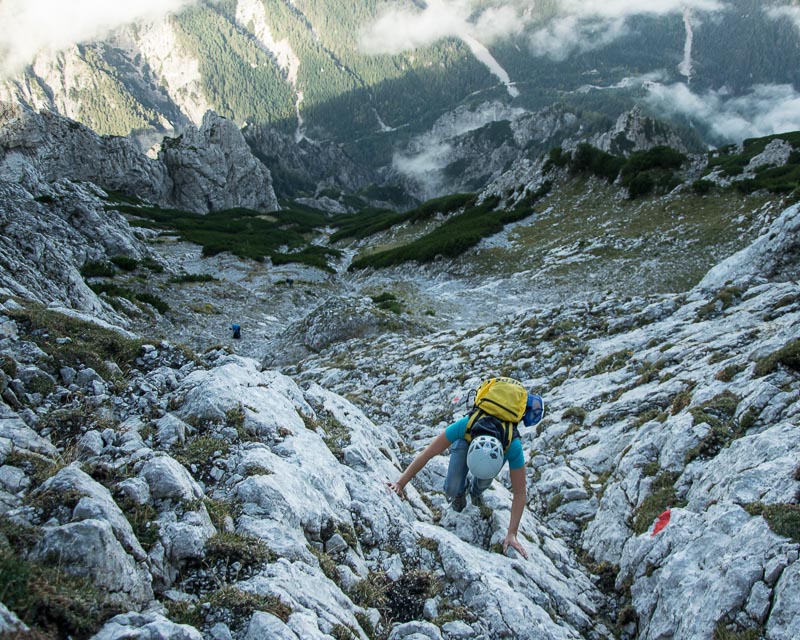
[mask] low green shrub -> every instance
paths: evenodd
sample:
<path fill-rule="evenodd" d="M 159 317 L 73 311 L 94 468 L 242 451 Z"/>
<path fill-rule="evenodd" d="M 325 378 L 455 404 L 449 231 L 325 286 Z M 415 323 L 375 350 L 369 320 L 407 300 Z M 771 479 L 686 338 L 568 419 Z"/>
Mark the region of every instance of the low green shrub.
<path fill-rule="evenodd" d="M 669 191 L 679 184 L 679 180 L 675 177 L 673 172 L 681 167 L 687 158 L 683 153 L 666 146 L 657 146 L 648 150 L 636 152 L 630 155 L 620 170 L 621 184 L 629 190 L 629 198 L 633 199 L 653 192 L 664 193 Z"/>
<path fill-rule="evenodd" d="M 699 179 L 692 183 L 692 188 L 695 193 L 699 195 L 705 195 L 711 192 L 714 187 L 714 183 L 709 180 Z"/>
<path fill-rule="evenodd" d="M 586 143 L 581 143 L 576 147 L 569 165 L 571 174 L 590 174 L 605 179 L 610 183 L 614 182 L 625 164 L 625 159 L 600 150 Z"/>
<path fill-rule="evenodd" d="M 415 223 L 431 220 L 438 215 L 447 215 L 475 202 L 475 194 L 463 193 L 444 196 L 427 201 L 412 209 L 399 213 L 395 211 L 367 209 L 354 214 L 347 214 L 335 216 L 331 223 L 339 229 L 331 236 L 332 243 L 347 238 L 362 239 L 389 229 L 394 226 L 408 222 Z"/>
<path fill-rule="evenodd" d="M 714 457 L 734 440 L 745 434 L 741 424 L 734 420 L 735 411 L 739 403 L 739 398 L 730 392 L 726 391 L 703 404 L 690 410 L 696 424 L 707 423 L 710 427 L 708 432 L 699 444 L 686 453 L 686 464 L 698 458 L 706 459 Z"/>
<path fill-rule="evenodd" d="M 605 356 L 598 361 L 595 366 L 592 373 L 595 375 L 606 373 L 620 369 L 626 366 L 633 354 L 632 350 L 623 350 Z"/>
<path fill-rule="evenodd" d="M 726 287 L 717 291 L 713 299 L 699 309 L 697 316 L 699 320 L 704 320 L 716 315 L 717 309 L 723 311 L 736 304 L 740 301 L 744 292 L 740 287 Z"/>
<path fill-rule="evenodd" d="M 203 470 L 210 469 L 214 459 L 221 456 L 224 457 L 228 452 L 232 446 L 229 441 L 215 438 L 211 436 L 198 436 L 188 441 L 181 450 L 177 451 L 174 455 L 175 459 L 185 466 L 190 467 L 195 466 Z"/>
<path fill-rule="evenodd" d="M 82 266 L 80 270 L 81 275 L 85 278 L 104 277 L 114 277 L 116 271 L 110 263 L 103 261 L 89 261 Z"/>
<path fill-rule="evenodd" d="M 274 561 L 275 556 L 267 546 L 259 539 L 234 533 L 223 532 L 213 536 L 207 541 L 205 549 L 206 554 L 205 560 L 210 566 L 219 560 L 228 565 L 237 562 L 244 568 L 262 564 Z"/>
<path fill-rule="evenodd" d="M 351 434 L 347 427 L 336 419 L 331 415 L 325 415 L 322 420 L 323 436 L 323 440 L 331 452 L 340 462 L 344 461 L 343 449 L 350 445 L 351 439 Z"/>
<path fill-rule="evenodd" d="M 204 256 L 211 256 L 226 252 L 260 262 L 269 257 L 274 264 L 299 263 L 320 268 L 332 272 L 328 259 L 341 257 L 341 252 L 332 248 L 311 245 L 306 235 L 316 229 L 328 226 L 330 222 L 323 213 L 295 206 L 265 215 L 256 211 L 240 208 L 229 209 L 202 215 L 183 211 L 147 206 L 118 205 L 111 207 L 136 219 L 130 224 L 176 233 L 184 240 L 200 245 Z"/>
<path fill-rule="evenodd" d="M 160 528 L 157 522 L 158 513 L 154 507 L 149 503 L 143 504 L 139 504 L 128 498 L 124 497 L 117 497 L 116 502 L 129 522 L 138 541 L 146 551 L 151 550 L 159 540 Z"/>
<path fill-rule="evenodd" d="M 156 309 L 162 315 L 168 312 L 170 309 L 169 305 L 162 299 L 160 297 L 150 293 L 144 292 L 135 294 L 135 299 L 143 303 L 148 304 Z"/>
<path fill-rule="evenodd" d="M 135 271 L 139 265 L 139 261 L 133 258 L 126 256 L 114 256 L 109 259 L 113 264 L 122 270 L 130 272 Z"/>
<path fill-rule="evenodd" d="M 219 280 L 210 274 L 191 274 L 186 273 L 170 278 L 169 282 L 173 284 L 196 283 L 203 283 L 217 281 Z"/>
<path fill-rule="evenodd" d="M 105 296 L 123 298 L 135 304 L 136 296 L 134 291 L 127 287 L 124 287 L 114 282 L 103 282 L 91 283 L 89 286 L 92 291 L 99 296 L 105 294 Z"/>
<path fill-rule="evenodd" d="M 0 517 L 0 586 L 0 600 L 33 630 L 32 637 L 53 638 L 87 638 L 95 634 L 109 618 L 123 612 L 120 607 L 107 602 L 105 593 L 96 589 L 90 581 L 66 574 L 60 566 L 34 562 L 25 559 L 28 550 L 35 540 L 35 533 L 23 530 L 4 517 Z"/>
<path fill-rule="evenodd" d="M 717 623 L 711 640 L 760 640 L 763 636 L 763 629 L 759 628 L 752 628 L 743 630 L 739 630 L 735 628 L 729 628 L 727 624 L 722 620 Z"/>
<path fill-rule="evenodd" d="M 269 595 L 262 595 L 242 590 L 232 586 L 226 586 L 210 595 L 209 602 L 213 608 L 225 609 L 229 611 L 239 620 L 247 620 L 257 611 L 267 612 L 281 619 L 285 624 L 288 620 L 292 612 L 291 607 L 280 600 L 277 596 Z"/>
<path fill-rule="evenodd" d="M 106 296 L 123 298 L 134 304 L 138 301 L 149 305 L 156 309 L 159 313 L 163 314 L 167 313 L 170 309 L 169 305 L 157 295 L 146 292 L 137 292 L 129 288 L 109 282 L 90 283 L 90 288 L 98 295 L 105 294 Z"/>
<path fill-rule="evenodd" d="M 543 166 L 542 172 L 545 174 L 549 172 L 552 168 L 562 168 L 570 165 L 571 158 L 571 154 L 564 151 L 561 147 L 557 147 L 550 150 Z"/>
<path fill-rule="evenodd" d="M 371 297 L 372 301 L 382 310 L 386 310 L 399 315 L 405 311 L 405 307 L 401 301 L 393 294 L 387 292 L 376 296 Z"/>
<path fill-rule="evenodd" d="M 19 324 L 37 345 L 41 349 L 53 358 L 58 366 L 69 366 L 76 367 L 82 364 L 95 370 L 100 373 L 108 372 L 106 362 L 111 361 L 123 370 L 132 366 L 140 353 L 143 344 L 141 340 L 128 338 L 113 330 L 104 328 L 89 322 L 59 313 L 37 304 L 30 303 L 20 310 L 9 311 L 9 315 Z M 58 340 L 69 337 L 69 341 Z"/>
<path fill-rule="evenodd" d="M 693 387 L 680 392 L 674 397 L 671 408 L 671 414 L 676 415 L 691 404 L 691 402 L 693 395 Z"/>
<path fill-rule="evenodd" d="M 18 370 L 18 366 L 16 360 L 10 356 L 5 354 L 0 354 L 0 370 L 13 379 L 17 377 Z"/>
<path fill-rule="evenodd" d="M 141 262 L 141 266 L 145 268 L 154 273 L 163 273 L 164 269 L 163 265 L 154 259 L 149 257 L 145 257 Z"/>
<path fill-rule="evenodd" d="M 757 361 L 754 373 L 755 377 L 763 377 L 775 371 L 780 364 L 795 371 L 800 371 L 800 338 L 788 343 L 784 346 L 771 354 Z"/>
<path fill-rule="evenodd" d="M 574 406 L 569 408 L 563 412 L 562 419 L 568 420 L 572 423 L 583 425 L 587 415 L 587 410 L 577 406 Z"/>
<path fill-rule="evenodd" d="M 406 622 L 420 618 L 425 601 L 436 593 L 440 585 L 434 574 L 421 570 L 414 570 L 404 573 L 398 580 L 393 581 L 383 572 L 371 572 L 366 579 L 356 584 L 350 594 L 354 603 L 365 608 L 378 608 L 384 620 L 396 622 Z"/>
<path fill-rule="evenodd" d="M 779 535 L 790 539 L 795 543 L 800 543 L 800 505 L 792 504 L 772 504 L 752 503 L 746 506 L 746 510 L 752 515 L 761 515 L 767 523 L 772 531 Z"/>
<path fill-rule="evenodd" d="M 724 382 L 729 382 L 746 368 L 746 365 L 742 364 L 731 364 L 718 371 L 714 379 Z"/>
<path fill-rule="evenodd" d="M 659 515 L 668 508 L 682 506 L 676 499 L 675 483 L 679 476 L 675 473 L 661 472 L 652 484 L 652 493 L 643 500 L 639 508 L 635 511 L 631 527 L 634 532 L 639 535 L 649 530 L 650 526 Z"/>

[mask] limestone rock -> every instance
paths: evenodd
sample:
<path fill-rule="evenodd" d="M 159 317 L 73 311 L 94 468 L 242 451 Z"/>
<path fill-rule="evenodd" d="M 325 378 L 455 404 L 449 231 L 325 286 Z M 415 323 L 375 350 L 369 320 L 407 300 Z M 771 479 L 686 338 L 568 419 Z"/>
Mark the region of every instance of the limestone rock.
<path fill-rule="evenodd" d="M 132 638 L 144 640 L 203 640 L 203 636 L 199 631 L 188 625 L 177 624 L 169 620 L 162 615 L 155 613 L 126 613 L 115 617 L 108 621 L 100 631 L 92 637 L 92 640 L 126 640 Z"/>
<path fill-rule="evenodd" d="M 170 500 L 176 502 L 197 500 L 202 498 L 204 494 L 202 489 L 183 466 L 170 456 L 162 455 L 153 458 L 143 464 L 139 474 L 148 484 L 151 496 L 156 500 Z"/>
<path fill-rule="evenodd" d="M 719 289 L 725 286 L 751 284 L 758 278 L 767 279 L 789 279 L 799 277 L 796 256 L 800 242 L 800 205 L 796 204 L 787 209 L 776 219 L 767 232 L 756 239 L 752 244 L 725 260 L 709 271 L 697 286 L 696 291 Z"/>
<path fill-rule="evenodd" d="M 236 125 L 209 111 L 205 115 L 199 130 L 190 125 L 178 138 L 164 140 L 159 156 L 169 177 L 170 184 L 165 198 L 174 206 L 197 212 L 205 212 L 240 207 L 263 211 L 272 211 L 278 208 L 269 170 L 255 158 Z"/>
<path fill-rule="evenodd" d="M 12 637 L 16 634 L 24 635 L 29 632 L 29 627 L 22 622 L 13 612 L 9 611 L 3 603 L 0 603 L 0 634 L 6 634 L 10 637 Z"/>
<path fill-rule="evenodd" d="M 102 520 L 88 519 L 54 527 L 45 527 L 43 531 L 44 536 L 35 553 L 44 562 L 60 564 L 70 574 L 88 578 L 100 590 L 106 592 L 109 601 L 136 610 L 153 600 L 150 574 L 145 567 L 137 563 L 124 549 L 115 536 L 110 522 Z"/>
<path fill-rule="evenodd" d="M 128 520 L 117 505 L 109 491 L 73 464 L 63 469 L 44 483 L 35 493 L 42 495 L 56 494 L 62 496 L 81 496 L 71 513 L 71 521 L 98 520 L 108 522 L 111 526 L 115 536 L 127 552 L 137 560 L 144 560 L 145 553 L 135 536 Z"/>

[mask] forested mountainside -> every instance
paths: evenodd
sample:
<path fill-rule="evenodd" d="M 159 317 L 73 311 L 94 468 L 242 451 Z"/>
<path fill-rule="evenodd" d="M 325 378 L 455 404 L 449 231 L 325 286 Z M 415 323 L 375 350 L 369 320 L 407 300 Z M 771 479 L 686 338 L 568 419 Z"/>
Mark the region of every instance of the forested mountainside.
<path fill-rule="evenodd" d="M 401 34 L 421 29 L 435 5 L 425 9 L 408 2 L 319 3 L 306 0 L 227 0 L 197 3 L 157 23 L 121 29 L 102 42 L 79 45 L 55 54 L 41 53 L 25 70 L 5 80 L 2 98 L 56 111 L 105 134 L 141 136 L 144 145 L 156 142 L 161 134 L 199 123 L 209 109 L 237 123 L 256 147 L 265 126 L 273 132 L 342 144 L 347 159 L 362 169 L 390 166 L 396 151 L 416 147 L 415 158 L 426 159 L 418 148 L 432 142 L 415 138 L 456 107 L 475 109 L 484 103 L 533 112 L 555 105 L 575 116 L 584 136 L 604 129 L 637 102 L 672 121 L 688 145 L 723 142 L 731 132 L 719 131 L 702 115 L 691 113 L 684 101 L 741 99 L 756 103 L 766 92 L 800 90 L 800 72 L 794 63 L 800 41 L 792 2 L 743 0 L 688 3 L 684 11 L 671 5 L 626 16 L 607 10 L 570 9 L 555 2 L 537 3 L 520 15 L 516 28 L 503 33 L 504 16 L 492 2 L 461 18 L 467 32 L 443 29 L 441 36 L 427 41 L 418 33 L 404 48 Z M 395 30 L 380 31 L 386 10 L 393 11 Z M 567 24 L 580 38 L 566 37 Z M 674 92 L 683 85 L 688 93 Z"/>

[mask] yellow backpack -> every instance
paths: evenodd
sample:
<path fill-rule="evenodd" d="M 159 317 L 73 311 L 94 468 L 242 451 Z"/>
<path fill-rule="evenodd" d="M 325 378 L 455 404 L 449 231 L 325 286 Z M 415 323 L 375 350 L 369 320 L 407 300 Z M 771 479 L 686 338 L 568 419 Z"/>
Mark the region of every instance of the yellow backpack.
<path fill-rule="evenodd" d="M 514 428 L 523 417 L 526 409 L 527 391 L 522 383 L 514 379 L 505 377 L 486 379 L 476 390 L 473 408 L 466 428 L 465 439 L 469 442 L 472 438 L 472 428 L 476 422 L 488 416 L 497 420 L 492 421 L 484 420 L 480 426 L 494 426 L 486 423 L 493 422 L 502 430 L 498 435 L 507 451 L 514 436 Z"/>

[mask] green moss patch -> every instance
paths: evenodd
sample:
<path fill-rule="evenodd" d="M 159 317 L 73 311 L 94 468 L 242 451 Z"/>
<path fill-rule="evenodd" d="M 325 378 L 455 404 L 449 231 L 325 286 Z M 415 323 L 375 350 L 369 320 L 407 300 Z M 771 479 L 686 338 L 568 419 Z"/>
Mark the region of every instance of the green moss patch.
<path fill-rule="evenodd" d="M 740 399 L 728 391 L 690 410 L 695 423 L 707 423 L 710 427 L 709 431 L 699 444 L 686 453 L 686 464 L 698 458 L 705 459 L 714 457 L 734 440 L 745 434 L 741 424 L 733 419 Z"/>
<path fill-rule="evenodd" d="M 790 539 L 796 543 L 800 543 L 800 506 L 793 504 L 772 504 L 766 505 L 759 503 L 750 503 L 746 508 L 751 515 L 761 515 L 767 523 L 772 531 L 779 535 Z"/>
<path fill-rule="evenodd" d="M 26 560 L 25 555 L 35 539 L 35 532 L 23 528 L 4 517 L 0 517 L 0 584 L 0 597 L 3 603 L 37 634 L 47 638 L 88 638 L 95 634 L 109 618 L 123 612 L 120 608 L 107 602 L 104 594 L 96 589 L 91 582 L 65 574 L 60 566 L 52 566 Z"/>

